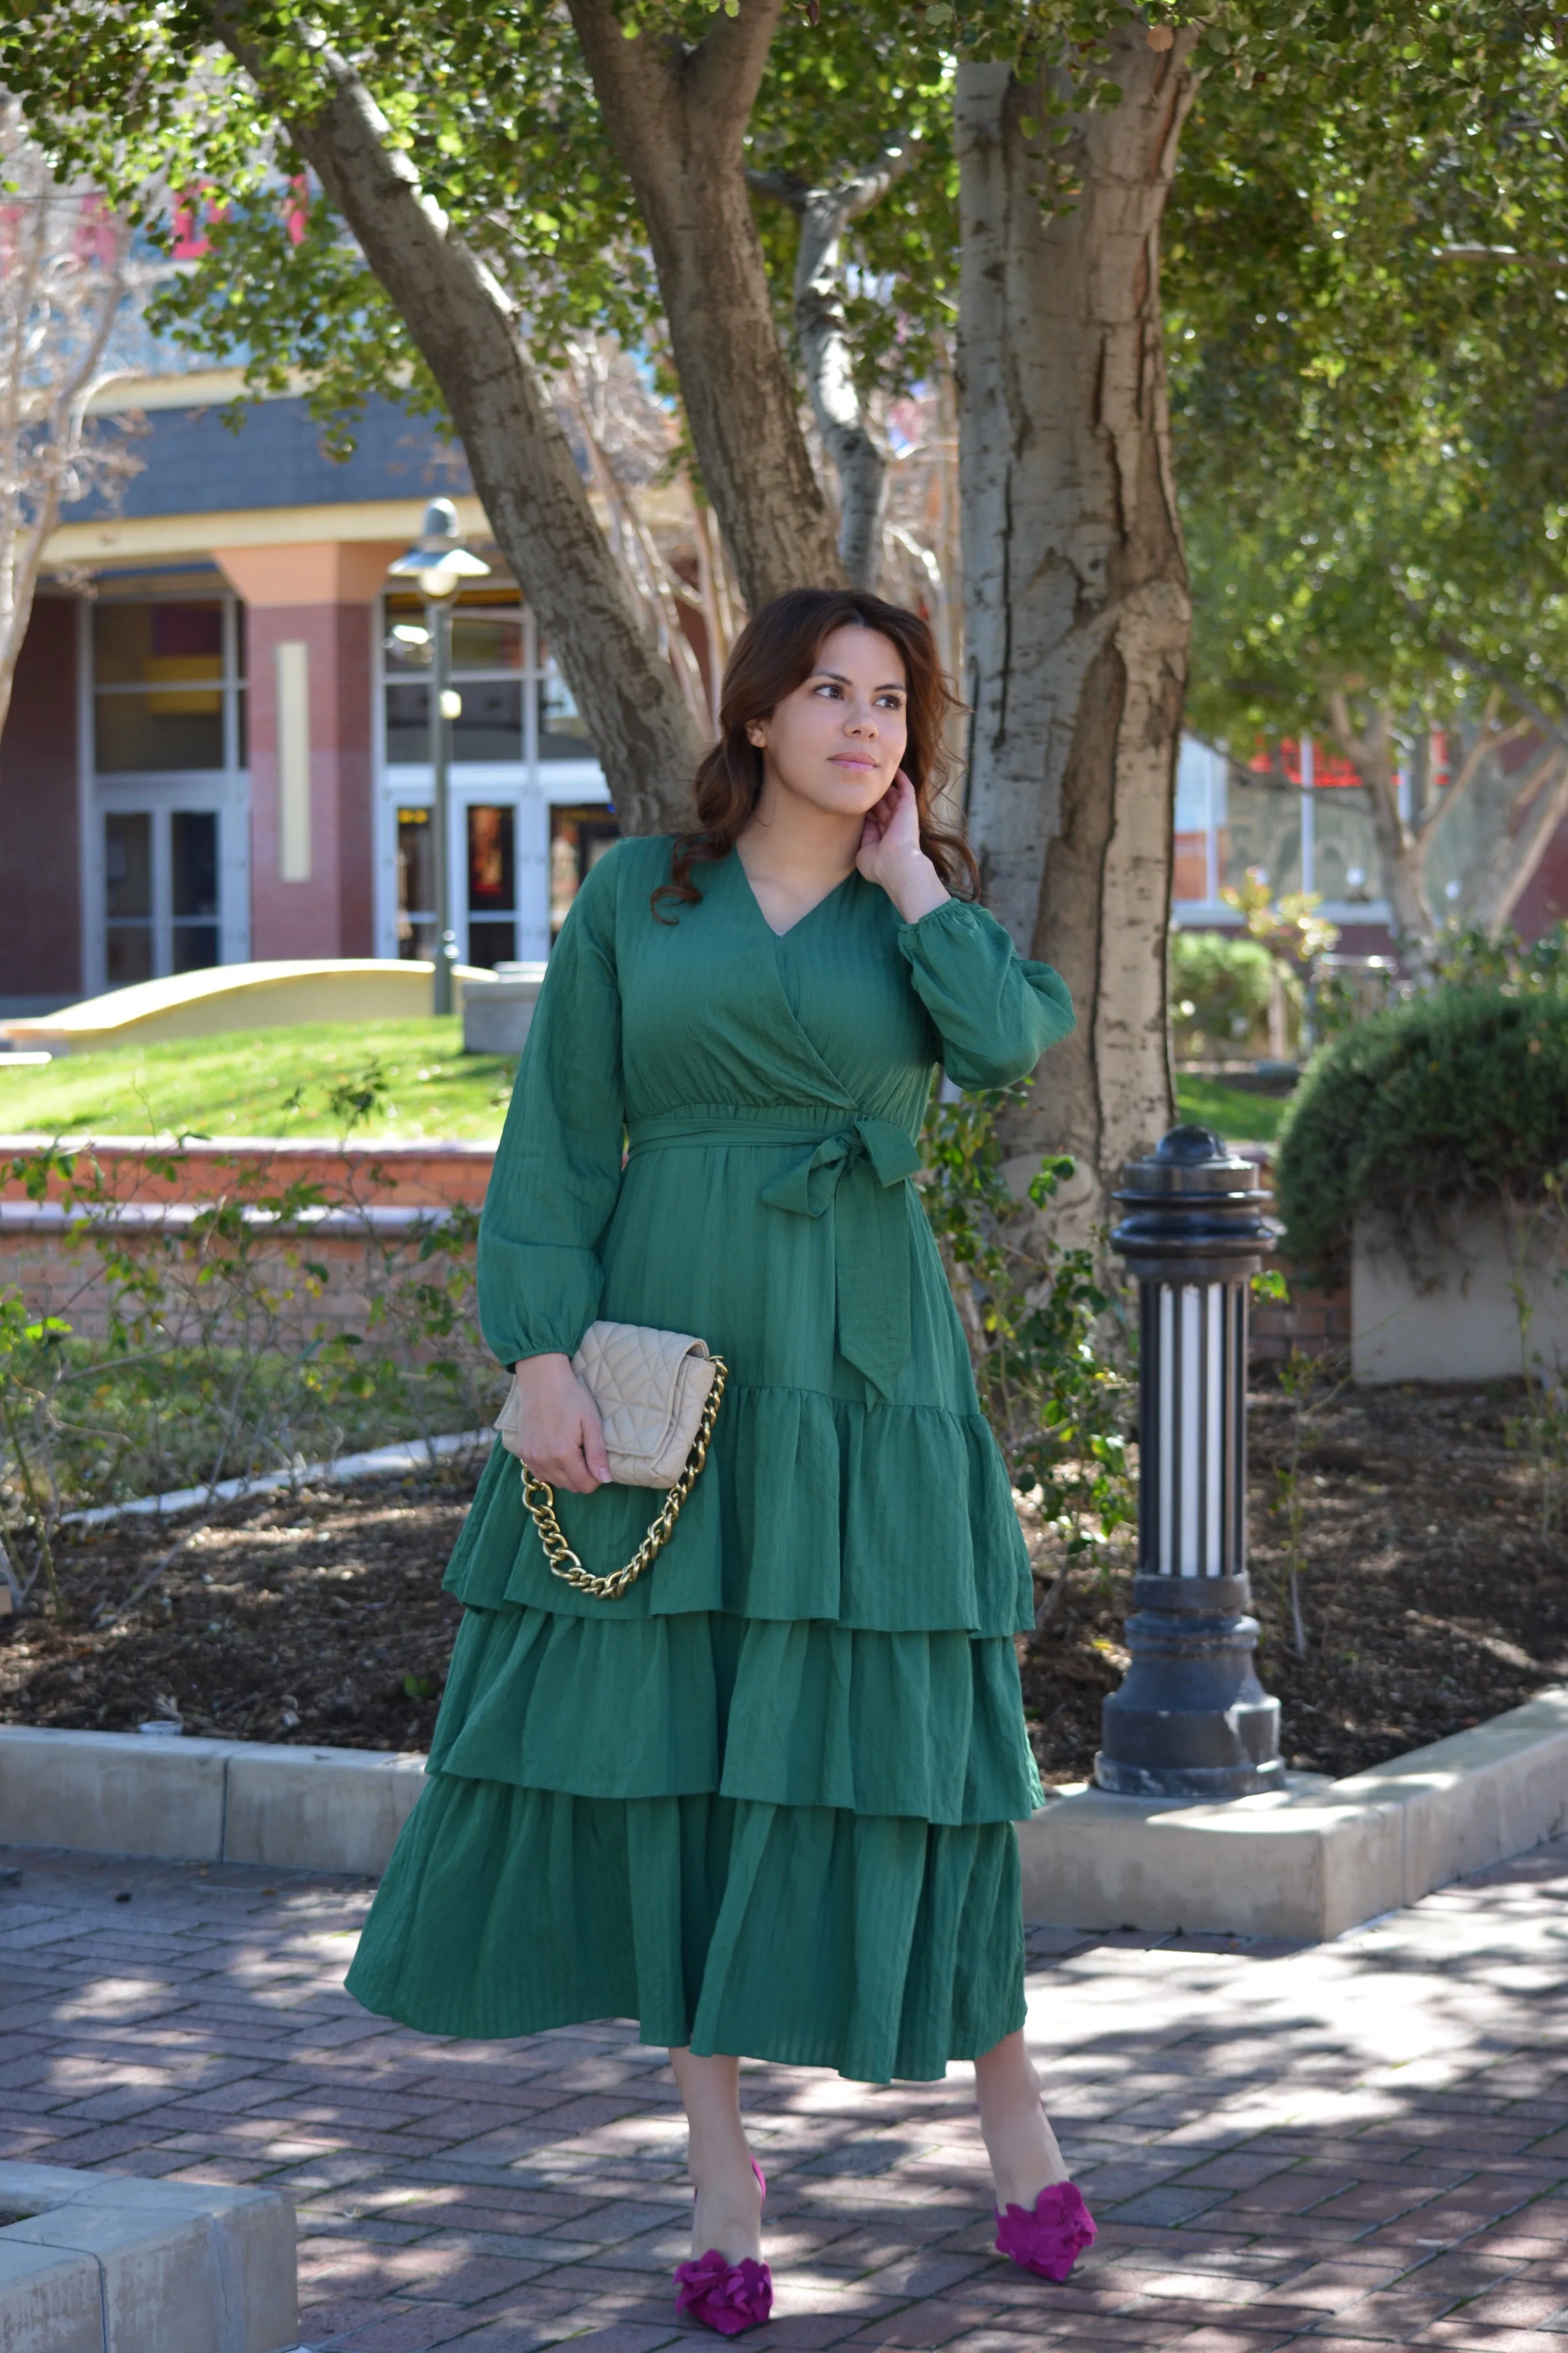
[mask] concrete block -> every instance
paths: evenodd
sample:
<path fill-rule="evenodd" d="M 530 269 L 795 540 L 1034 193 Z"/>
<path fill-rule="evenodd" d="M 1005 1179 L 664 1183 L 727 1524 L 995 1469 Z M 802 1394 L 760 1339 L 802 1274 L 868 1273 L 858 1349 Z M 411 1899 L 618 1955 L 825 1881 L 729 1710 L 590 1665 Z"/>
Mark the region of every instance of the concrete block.
<path fill-rule="evenodd" d="M 464 1050 L 513 1057 L 521 1056 L 546 967 L 542 962 L 505 966 L 489 984 L 471 984 L 464 992 L 462 1010 Z"/>
<path fill-rule="evenodd" d="M 1319 1941 L 1416 1900 L 1449 1881 L 1524 1851 L 1568 1827 L 1568 1688 L 1557 1688 L 1490 1722 L 1344 1780 L 1291 1775 L 1285 1790 L 1220 1804 L 1196 1806 L 1113 1797 L 1083 1785 L 1062 1790 L 1018 1831 L 1026 1917 L 1096 1929 L 1230 1934 Z"/>
<path fill-rule="evenodd" d="M 156 1743 L 136 1735 L 74 1734 L 25 1726 L 0 1726 L 0 1838 L 7 1842 L 203 1861 L 219 1861 L 223 1852 L 226 1770 L 233 1743 L 189 1738 Z"/>
<path fill-rule="evenodd" d="M 9 2232 L 0 2230 L 0 2353 L 105 2353 L 99 2266 L 90 2256 L 32 2245 L 12 2243 Z"/>
<path fill-rule="evenodd" d="M 375 1875 L 384 1870 L 396 1837 L 425 1782 L 423 1757 L 350 1750 L 236 1744 L 228 1752 L 227 1815 L 223 1852 L 225 1861 Z"/>
<path fill-rule="evenodd" d="M 1568 1362 L 1568 1288 L 1561 1279 L 1568 1264 L 1568 1233 L 1561 1220 L 1545 1218 L 1510 1219 L 1500 1207 L 1455 1206 L 1429 1229 L 1405 1229 L 1381 1212 L 1362 1211 L 1355 1220 L 1352 1270 L 1352 1356 L 1353 1378 L 1359 1383 L 1484 1380 L 1518 1377 L 1521 1369 L 1521 1343 L 1512 1283 L 1518 1274 L 1533 1305 L 1529 1349 L 1549 1371 Z"/>
<path fill-rule="evenodd" d="M 69 2265 L 90 2279 L 93 2333 L 80 2340 L 96 2353 L 282 2353 L 297 2340 L 295 2232 L 292 2204 L 281 2191 L 163 2182 L 62 2168 L 0 2164 L 0 2212 L 37 2210 L 0 2230 L 0 2353 L 75 2353 L 77 2340 L 56 2333 L 27 2336 L 41 2264 Z M 16 2327 L 8 2334 L 10 2264 L 16 2274 Z"/>

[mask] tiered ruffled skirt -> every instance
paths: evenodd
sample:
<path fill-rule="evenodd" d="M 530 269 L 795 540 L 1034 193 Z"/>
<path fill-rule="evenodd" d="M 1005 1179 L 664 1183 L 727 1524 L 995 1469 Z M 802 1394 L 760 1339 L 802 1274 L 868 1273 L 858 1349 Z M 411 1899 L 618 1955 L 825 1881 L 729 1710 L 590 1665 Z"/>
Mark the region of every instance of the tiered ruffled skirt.
<path fill-rule="evenodd" d="M 423 1790 L 374 1905 L 347 1986 L 367 2008 L 435 2032 L 495 2039 L 603 2016 L 636 2018 L 645 2042 L 830 2067 L 858 2080 L 939 2078 L 948 2060 L 981 2053 L 1023 2022 L 1023 1951 L 1016 1822 L 1040 1801 L 1024 1725 L 1013 1633 L 1031 1622 L 1029 1568 L 998 1451 L 980 1415 L 730 1384 L 707 1469 L 656 1566 L 617 1604 L 597 1601 L 551 1577 L 510 1456 L 493 1457 L 446 1579 L 466 1608 Z M 658 1503 L 647 1490 L 556 1497 L 569 1541 L 599 1571 L 628 1558 Z"/>

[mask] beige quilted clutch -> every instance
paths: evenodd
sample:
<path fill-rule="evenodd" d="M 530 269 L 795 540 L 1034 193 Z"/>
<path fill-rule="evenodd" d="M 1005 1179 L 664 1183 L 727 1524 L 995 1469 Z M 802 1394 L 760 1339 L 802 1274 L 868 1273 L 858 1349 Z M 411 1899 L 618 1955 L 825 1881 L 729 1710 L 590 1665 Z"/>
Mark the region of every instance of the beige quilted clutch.
<path fill-rule="evenodd" d="M 567 1546 L 554 1514 L 552 1490 L 523 1463 L 523 1494 L 541 1535 L 553 1574 L 602 1598 L 618 1599 L 661 1547 L 706 1458 L 707 1447 L 728 1371 L 700 1337 L 602 1319 L 589 1326 L 571 1363 L 600 1410 L 612 1482 L 668 1490 L 665 1503 L 633 1560 L 613 1577 L 592 1577 Z M 515 1375 L 495 1427 L 506 1450 L 522 1460 L 520 1398 Z"/>

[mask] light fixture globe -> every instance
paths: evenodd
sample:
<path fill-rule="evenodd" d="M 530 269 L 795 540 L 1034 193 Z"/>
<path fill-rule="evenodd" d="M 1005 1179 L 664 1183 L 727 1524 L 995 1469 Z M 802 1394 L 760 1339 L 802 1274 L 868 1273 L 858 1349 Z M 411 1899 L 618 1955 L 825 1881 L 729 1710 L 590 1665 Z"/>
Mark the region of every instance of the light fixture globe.
<path fill-rule="evenodd" d="M 460 543 L 456 508 L 450 500 L 439 497 L 428 502 L 418 543 L 389 566 L 391 576 L 406 581 L 432 602 L 444 603 L 457 595 L 464 580 L 489 575 L 491 566 Z"/>

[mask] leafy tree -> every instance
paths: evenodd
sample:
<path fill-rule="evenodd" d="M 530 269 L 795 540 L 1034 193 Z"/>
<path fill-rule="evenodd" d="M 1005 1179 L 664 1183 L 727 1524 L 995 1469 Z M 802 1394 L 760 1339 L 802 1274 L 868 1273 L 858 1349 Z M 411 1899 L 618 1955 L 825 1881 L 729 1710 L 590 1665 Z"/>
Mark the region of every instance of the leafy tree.
<path fill-rule="evenodd" d="M 20 16 L 0 26 L 0 76 L 20 91 L 52 150 L 120 191 L 150 160 L 228 208 L 190 315 L 227 319 L 266 368 L 302 355 L 320 368 L 328 408 L 385 369 L 413 369 L 452 415 L 500 546 L 547 628 L 633 827 L 679 821 L 695 741 L 685 706 L 602 542 L 547 396 L 548 355 L 571 325 L 614 325 L 664 365 L 747 600 L 804 577 L 833 578 L 840 560 L 800 425 L 797 364 L 846 396 L 822 429 L 851 448 L 867 392 L 921 365 L 957 303 L 969 697 L 974 707 L 968 807 L 993 902 L 1020 944 L 1062 965 L 1081 1021 L 1037 1103 L 1007 1117 L 1009 1152 L 1072 1151 L 1078 1214 L 1092 1222 L 1117 1163 L 1147 1145 L 1170 1114 L 1164 1001 L 1171 791 L 1187 658 L 1188 594 L 1168 426 L 1159 250 L 1184 123 L 1193 108 L 1243 195 L 1268 176 L 1254 158 L 1284 124 L 1275 176 L 1288 185 L 1320 122 L 1352 124 L 1369 177 L 1393 180 L 1415 124 L 1449 124 L 1456 185 L 1475 178 L 1461 133 L 1474 115 L 1488 159 L 1500 153 L 1506 96 L 1536 17 L 1516 11 L 1505 43 L 1484 0 L 1232 0 L 1204 23 L 1180 0 L 1162 22 L 1101 0 L 986 0 L 784 10 L 782 0 L 445 1 L 321 0 L 303 17 L 268 0 L 116 0 L 90 12 L 54 0 Z M 1194 222 L 1183 294 L 1211 335 L 1220 280 L 1240 248 L 1257 278 L 1279 239 L 1259 202 L 1239 200 Z M 304 166 L 326 194 L 294 251 L 282 194 Z M 1309 252 L 1297 248 L 1286 301 L 1316 332 Z M 1376 306 L 1370 291 L 1344 330 L 1363 358 Z M 818 196 L 819 266 L 795 266 Z M 885 183 L 858 219 L 847 193 L 869 175 Z"/>
<path fill-rule="evenodd" d="M 1492 26 L 1482 50 L 1447 54 L 1464 24 L 1440 26 L 1436 59 L 1448 83 L 1371 85 L 1361 106 L 1326 111 L 1311 75 L 1264 95 L 1247 140 L 1215 141 L 1199 123 L 1172 267 L 1177 448 L 1196 605 L 1193 712 L 1201 730 L 1250 749 L 1258 735 L 1325 734 L 1362 776 L 1395 927 L 1424 954 L 1438 931 L 1436 876 L 1457 868 L 1463 908 L 1492 928 L 1505 922 L 1568 805 L 1568 616 L 1561 548 L 1568 476 L 1562 426 L 1568 388 L 1568 180 L 1559 131 L 1564 69 L 1558 47 L 1513 18 Z M 1424 775 L 1432 728 L 1450 736 L 1449 776 L 1441 790 Z M 1403 760 L 1415 774 L 1415 805 L 1402 815 L 1395 775 Z M 1537 751 L 1511 773 L 1502 754 L 1530 733 Z"/>

